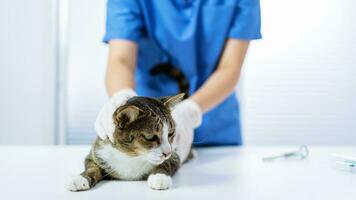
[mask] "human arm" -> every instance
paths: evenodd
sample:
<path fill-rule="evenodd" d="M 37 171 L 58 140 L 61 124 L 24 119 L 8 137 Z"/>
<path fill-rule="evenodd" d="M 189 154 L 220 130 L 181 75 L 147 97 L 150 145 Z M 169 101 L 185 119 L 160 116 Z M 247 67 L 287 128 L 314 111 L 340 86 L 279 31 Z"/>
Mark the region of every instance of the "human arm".
<path fill-rule="evenodd" d="M 104 105 L 100 111 L 95 122 L 95 128 L 98 135 L 101 139 L 105 139 L 108 137 L 113 143 L 113 134 L 115 126 L 113 125 L 112 115 L 118 107 L 126 103 L 127 99 L 133 96 L 136 96 L 136 92 L 134 91 L 135 85 L 134 77 L 138 47 L 137 43 L 141 37 L 144 24 L 141 17 L 140 7 L 137 1 L 129 0 L 107 0 L 106 32 L 102 42 L 109 43 L 109 53 L 105 81 L 106 91 L 110 98 Z"/>
<path fill-rule="evenodd" d="M 128 99 L 134 96 L 136 96 L 136 92 L 134 90 L 135 85 L 134 76 L 136 65 L 137 48 L 138 48 L 136 43 L 128 40 L 120 40 L 116 39 L 109 42 L 109 55 L 105 81 L 106 83 L 106 89 L 108 94 L 111 98 L 106 102 L 100 111 L 95 122 L 95 128 L 98 135 L 103 140 L 108 137 L 113 143 L 113 134 L 115 126 L 112 120 L 112 115 L 117 108 L 122 105 L 125 104 Z"/>
<path fill-rule="evenodd" d="M 136 65 L 137 50 L 138 48 L 136 43 L 128 40 L 111 40 L 109 43 L 109 52 L 107 68 L 106 73 L 105 83 L 107 92 L 110 97 L 115 93 L 120 90 L 127 88 L 135 89 L 135 84 L 134 77 Z"/>
<path fill-rule="evenodd" d="M 202 112 L 206 112 L 213 108 L 221 102 L 233 92 L 238 81 L 240 76 L 241 70 L 245 57 L 249 44 L 249 40 L 227 39 L 222 55 L 218 64 L 217 68 L 204 84 L 189 98 L 197 103 L 201 109 Z"/>
<path fill-rule="evenodd" d="M 249 45 L 249 41 L 245 41 L 233 39 L 228 39 L 227 41 L 217 68 L 216 70 L 197 92 L 193 94 L 190 98 L 178 104 L 173 111 L 172 114 L 177 124 L 176 132 L 179 137 L 175 141 L 175 145 L 180 147 L 177 151 L 183 162 L 187 158 L 193 141 L 193 130 L 201 124 L 202 120 L 202 114 L 215 106 L 225 99 L 234 89 L 239 79 L 242 65 Z"/>

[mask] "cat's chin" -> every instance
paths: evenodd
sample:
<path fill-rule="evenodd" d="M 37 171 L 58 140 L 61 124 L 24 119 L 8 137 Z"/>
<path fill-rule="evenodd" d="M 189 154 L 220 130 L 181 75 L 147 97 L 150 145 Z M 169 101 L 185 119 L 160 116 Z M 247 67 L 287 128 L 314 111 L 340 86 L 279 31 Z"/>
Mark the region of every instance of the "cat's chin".
<path fill-rule="evenodd" d="M 165 160 L 160 160 L 162 159 L 156 160 L 148 159 L 148 162 L 154 165 L 158 165 L 162 164 Z"/>

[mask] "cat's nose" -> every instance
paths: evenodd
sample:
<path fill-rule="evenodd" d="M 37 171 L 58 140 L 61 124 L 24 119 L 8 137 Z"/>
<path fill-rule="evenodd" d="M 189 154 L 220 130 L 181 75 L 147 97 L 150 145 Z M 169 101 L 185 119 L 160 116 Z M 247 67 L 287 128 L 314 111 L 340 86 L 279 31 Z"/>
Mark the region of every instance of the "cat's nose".
<path fill-rule="evenodd" d="M 170 156 L 172 152 L 170 151 L 164 151 L 166 152 L 162 152 L 163 156 L 167 158 L 168 157 Z"/>

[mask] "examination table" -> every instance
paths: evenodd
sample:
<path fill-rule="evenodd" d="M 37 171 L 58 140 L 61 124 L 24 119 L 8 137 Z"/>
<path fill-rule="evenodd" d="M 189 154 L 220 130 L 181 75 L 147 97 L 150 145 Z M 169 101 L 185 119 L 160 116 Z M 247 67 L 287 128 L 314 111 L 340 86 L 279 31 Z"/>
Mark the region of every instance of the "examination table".
<path fill-rule="evenodd" d="M 90 146 L 1 146 L 0 151 L 0 199 L 4 200 L 11 199 L 34 199 L 89 200 L 87 199 L 109 200 L 113 199 L 118 200 L 144 199 L 161 200 L 186 200 L 191 199 L 196 200 L 200 199 L 207 200 L 211 199 L 228 200 L 232 199 L 243 200 L 276 199 L 291 200 L 349 200 L 356 200 L 356 172 L 344 171 L 334 167 L 329 158 L 330 153 L 343 153 L 356 156 L 356 147 L 341 147 L 313 146 L 309 147 L 310 154 L 308 158 L 303 160 L 280 160 L 272 162 L 261 162 L 263 157 L 296 150 L 299 146 L 280 146 L 276 147 L 268 146 L 218 147 L 197 149 L 198 157 L 183 166 L 173 178 L 173 187 L 165 191 L 156 191 L 149 189 L 145 181 L 103 181 L 91 190 L 82 192 L 68 192 L 64 186 L 71 175 L 82 173 L 84 157 L 89 153 Z"/>

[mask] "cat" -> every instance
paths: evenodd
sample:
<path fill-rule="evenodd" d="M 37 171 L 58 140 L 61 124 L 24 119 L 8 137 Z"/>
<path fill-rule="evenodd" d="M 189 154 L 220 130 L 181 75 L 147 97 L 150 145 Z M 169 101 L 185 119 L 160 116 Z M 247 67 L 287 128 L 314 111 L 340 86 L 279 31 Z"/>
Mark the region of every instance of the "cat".
<path fill-rule="evenodd" d="M 159 98 L 139 97 L 130 98 L 125 105 L 119 107 L 113 114 L 113 120 L 115 125 L 114 140 L 112 144 L 109 139 L 103 140 L 97 138 L 85 160 L 85 170 L 80 175 L 73 177 L 69 183 L 68 188 L 71 191 L 80 191 L 87 190 L 94 187 L 98 182 L 104 179 L 131 180 L 146 180 L 150 188 L 158 190 L 162 190 L 170 188 L 172 184 L 172 177 L 177 171 L 181 164 L 181 160 L 171 146 L 175 136 L 175 124 L 172 118 L 171 113 L 172 108 L 178 103 L 184 99 L 185 94 L 181 93 L 173 96 Z"/>

